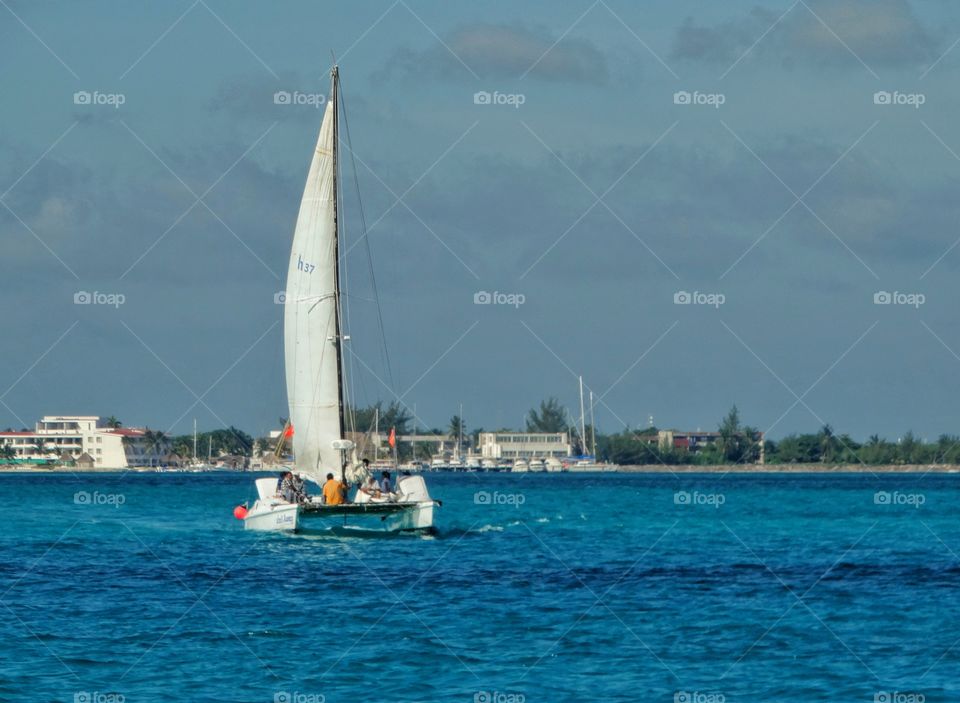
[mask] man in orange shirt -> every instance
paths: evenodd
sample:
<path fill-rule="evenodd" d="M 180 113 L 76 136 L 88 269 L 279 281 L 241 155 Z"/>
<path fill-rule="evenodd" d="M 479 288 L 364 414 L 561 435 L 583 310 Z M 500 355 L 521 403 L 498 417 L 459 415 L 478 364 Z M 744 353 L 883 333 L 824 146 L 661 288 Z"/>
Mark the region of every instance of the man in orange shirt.
<path fill-rule="evenodd" d="M 327 480 L 323 486 L 322 491 L 325 504 L 330 505 L 338 505 L 346 503 L 347 484 L 335 479 L 332 473 L 327 473 Z"/>

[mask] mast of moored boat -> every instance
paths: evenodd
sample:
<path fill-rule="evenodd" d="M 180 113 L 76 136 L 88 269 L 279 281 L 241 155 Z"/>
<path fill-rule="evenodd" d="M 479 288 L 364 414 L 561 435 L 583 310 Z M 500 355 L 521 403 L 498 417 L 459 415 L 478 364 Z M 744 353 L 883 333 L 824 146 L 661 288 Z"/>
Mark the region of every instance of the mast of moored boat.
<path fill-rule="evenodd" d="M 581 449 L 581 454 L 585 454 L 587 450 L 587 441 L 585 433 L 585 414 L 584 405 L 583 382 L 581 375 L 579 379 L 580 407 L 580 425 Z"/>
<path fill-rule="evenodd" d="M 593 392 L 590 390 L 590 404 L 591 430 L 592 453 L 595 462 L 597 457 L 595 424 L 594 409 L 594 399 Z"/>

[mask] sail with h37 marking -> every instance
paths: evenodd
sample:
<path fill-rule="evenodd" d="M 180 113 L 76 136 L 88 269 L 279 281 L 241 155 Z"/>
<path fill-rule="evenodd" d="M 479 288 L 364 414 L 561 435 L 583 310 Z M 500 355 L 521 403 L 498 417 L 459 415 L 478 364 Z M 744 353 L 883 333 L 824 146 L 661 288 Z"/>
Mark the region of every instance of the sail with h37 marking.
<path fill-rule="evenodd" d="M 296 225 L 287 277 L 284 328 L 286 380 L 296 471 L 321 485 L 327 472 L 340 476 L 340 452 L 332 448 L 332 442 L 342 439 L 339 336 L 335 159 L 336 121 L 335 94 L 326 107 L 317 144 L 310 167 Z"/>

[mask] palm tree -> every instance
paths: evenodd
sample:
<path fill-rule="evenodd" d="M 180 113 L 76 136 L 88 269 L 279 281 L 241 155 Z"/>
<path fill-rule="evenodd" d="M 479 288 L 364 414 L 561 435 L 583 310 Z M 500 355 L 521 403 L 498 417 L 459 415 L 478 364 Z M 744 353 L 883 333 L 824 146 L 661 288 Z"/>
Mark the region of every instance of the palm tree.
<path fill-rule="evenodd" d="M 832 426 L 829 424 L 825 424 L 820 431 L 820 449 L 822 462 L 832 462 L 835 456 L 837 443 Z"/>
<path fill-rule="evenodd" d="M 148 428 L 144 434 L 144 440 L 146 452 L 148 454 L 158 455 L 164 446 L 168 439 L 166 433 L 162 431 L 153 431 Z"/>
<path fill-rule="evenodd" d="M 105 425 L 107 428 L 116 429 L 120 428 L 122 426 L 122 422 L 117 418 L 112 415 L 105 420 Z"/>
<path fill-rule="evenodd" d="M 458 441 L 461 435 L 466 436 L 466 429 L 462 419 L 458 414 L 451 417 L 448 430 L 450 435 Z"/>
<path fill-rule="evenodd" d="M 3 444 L 0 448 L 0 458 L 1 458 L 9 462 L 16 458 L 16 452 L 12 446 L 8 444 Z"/>

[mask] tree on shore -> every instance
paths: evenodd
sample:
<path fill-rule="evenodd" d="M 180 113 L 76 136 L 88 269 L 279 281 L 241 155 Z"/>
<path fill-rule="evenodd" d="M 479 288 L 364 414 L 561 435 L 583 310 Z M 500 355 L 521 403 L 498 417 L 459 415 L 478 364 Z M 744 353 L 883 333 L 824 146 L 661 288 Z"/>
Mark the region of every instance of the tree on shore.
<path fill-rule="evenodd" d="M 449 435 L 457 442 L 462 435 L 466 441 L 469 442 L 469 437 L 461 415 L 455 415 L 451 417 L 448 428 Z"/>
<path fill-rule="evenodd" d="M 760 434 L 756 429 L 741 425 L 739 411 L 736 405 L 733 405 L 718 427 L 719 437 L 717 447 L 721 460 L 728 463 L 755 463 L 759 457 L 759 448 L 758 443 Z"/>
<path fill-rule="evenodd" d="M 566 411 L 555 396 L 540 402 L 539 411 L 535 408 L 530 410 L 527 416 L 526 427 L 527 432 L 555 433 L 567 431 L 569 427 L 566 419 Z"/>
<path fill-rule="evenodd" d="M 380 432 L 389 432 L 390 428 L 395 428 L 397 435 L 409 434 L 409 426 L 412 416 L 400 402 L 396 401 L 391 402 L 384 409 L 382 401 L 378 401 L 374 404 L 366 407 L 350 408 L 347 413 L 353 415 L 356 431 L 361 433 L 372 432 L 375 426 L 379 426 Z"/>
<path fill-rule="evenodd" d="M 167 440 L 167 434 L 163 431 L 154 431 L 149 429 L 145 430 L 143 437 L 147 452 L 152 453 L 159 453 Z"/>

